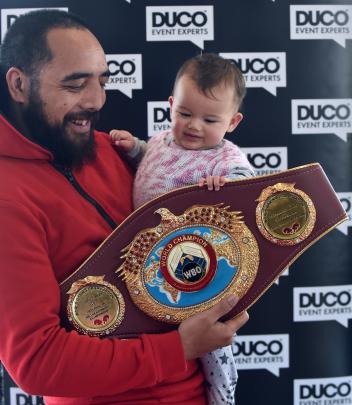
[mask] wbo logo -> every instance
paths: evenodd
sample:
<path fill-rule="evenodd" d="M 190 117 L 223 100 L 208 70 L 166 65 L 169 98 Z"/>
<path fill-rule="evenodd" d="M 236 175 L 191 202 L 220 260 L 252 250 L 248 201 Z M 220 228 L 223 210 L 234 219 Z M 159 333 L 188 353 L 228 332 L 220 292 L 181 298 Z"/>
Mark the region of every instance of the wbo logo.
<path fill-rule="evenodd" d="M 156 133 L 165 131 L 171 129 L 171 115 L 170 106 L 168 101 L 151 101 L 147 103 L 148 119 L 148 136 L 151 137 Z"/>
<path fill-rule="evenodd" d="M 256 175 L 261 175 L 272 174 L 277 173 L 283 170 L 287 170 L 288 159 L 287 156 L 287 147 L 251 147 L 247 148 L 240 148 L 246 155 L 248 160 L 252 166 L 256 173 Z"/>
<path fill-rule="evenodd" d="M 263 88 L 275 96 L 277 95 L 277 87 L 286 87 L 286 53 L 282 52 L 247 52 L 245 53 L 220 53 L 220 56 L 233 61 L 239 68 L 243 74 L 246 81 L 247 88 Z"/>
<path fill-rule="evenodd" d="M 200 48 L 204 50 L 204 40 L 214 40 L 214 29 L 213 6 L 146 6 L 146 19 L 147 41 L 190 41 Z"/>
<path fill-rule="evenodd" d="M 278 334 L 276 335 L 238 335 L 235 340 L 232 347 L 236 365 L 239 370 L 248 369 L 266 369 L 279 378 L 280 372 L 280 368 L 289 368 L 289 334 Z"/>
<path fill-rule="evenodd" d="M 347 134 L 352 132 L 352 118 L 351 111 L 352 99 L 299 99 L 291 101 L 292 129 L 292 135 L 307 134 L 334 134 L 347 143 Z"/>
<path fill-rule="evenodd" d="M 138 89 L 142 89 L 142 58 L 141 54 L 106 54 L 106 59 L 110 74 L 109 79 L 105 87 L 106 90 L 118 90 L 132 99 L 132 91 Z"/>
<path fill-rule="evenodd" d="M 294 380 L 294 405 L 306 405 L 317 404 L 321 405 L 340 404 L 352 404 L 352 376 L 344 376 L 342 377 L 321 378 L 309 379 L 298 379 Z"/>
<path fill-rule="evenodd" d="M 11 9 L 1 9 L 1 42 L 2 42 L 7 31 L 17 18 L 21 15 L 28 13 L 28 12 L 42 9 L 44 8 L 13 8 Z M 68 11 L 68 8 L 64 7 L 45 7 L 45 9 L 55 9 L 64 11 Z"/>
<path fill-rule="evenodd" d="M 352 318 L 352 285 L 343 285 L 339 286 L 328 286 L 306 287 L 293 288 L 294 296 L 294 322 L 303 322 L 326 321 L 334 320 L 338 322 L 345 327 L 348 327 L 348 320 Z"/>
<path fill-rule="evenodd" d="M 352 6 L 346 5 L 290 5 L 290 38 L 300 40 L 333 40 L 343 47 L 346 47 L 346 40 L 352 38 L 352 26 L 351 22 Z"/>

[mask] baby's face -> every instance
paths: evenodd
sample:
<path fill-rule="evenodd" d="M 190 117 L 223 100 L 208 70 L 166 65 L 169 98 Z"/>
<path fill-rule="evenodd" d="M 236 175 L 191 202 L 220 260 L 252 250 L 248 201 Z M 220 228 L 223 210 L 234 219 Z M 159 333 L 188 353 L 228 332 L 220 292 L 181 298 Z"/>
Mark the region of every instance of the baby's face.
<path fill-rule="evenodd" d="M 226 132 L 232 132 L 242 119 L 242 114 L 236 112 L 236 108 L 232 88 L 228 88 L 221 84 L 211 90 L 214 97 L 206 95 L 200 91 L 194 81 L 185 75 L 179 79 L 174 92 L 174 96 L 169 98 L 171 109 L 171 125 L 175 143 L 183 148 L 195 150 L 212 148 L 220 143 Z"/>

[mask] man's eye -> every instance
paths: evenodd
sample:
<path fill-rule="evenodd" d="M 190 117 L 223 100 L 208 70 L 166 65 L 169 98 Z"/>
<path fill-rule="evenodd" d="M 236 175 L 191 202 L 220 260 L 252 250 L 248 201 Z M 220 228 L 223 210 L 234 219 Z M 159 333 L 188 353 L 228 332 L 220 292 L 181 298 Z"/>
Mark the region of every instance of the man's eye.
<path fill-rule="evenodd" d="M 78 91 L 84 88 L 84 84 L 79 84 L 81 85 L 66 85 L 65 88 L 71 91 Z"/>

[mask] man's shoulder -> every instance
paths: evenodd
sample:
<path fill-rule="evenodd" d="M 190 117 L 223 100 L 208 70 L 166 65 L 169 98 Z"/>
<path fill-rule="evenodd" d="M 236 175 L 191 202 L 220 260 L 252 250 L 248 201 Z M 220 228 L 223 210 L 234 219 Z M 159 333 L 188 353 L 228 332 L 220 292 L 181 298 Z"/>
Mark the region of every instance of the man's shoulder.
<path fill-rule="evenodd" d="M 106 153 L 104 154 L 108 153 L 112 155 L 118 156 L 121 158 L 120 154 L 117 148 L 114 148 L 114 147 L 111 141 L 109 134 L 103 131 L 95 130 L 94 132 L 95 142 L 96 142 L 98 157 L 100 152 Z"/>
<path fill-rule="evenodd" d="M 106 144 L 111 144 L 110 138 L 108 134 L 109 133 L 107 133 L 103 131 L 98 130 L 94 130 L 94 134 L 96 141 L 96 142 Z"/>

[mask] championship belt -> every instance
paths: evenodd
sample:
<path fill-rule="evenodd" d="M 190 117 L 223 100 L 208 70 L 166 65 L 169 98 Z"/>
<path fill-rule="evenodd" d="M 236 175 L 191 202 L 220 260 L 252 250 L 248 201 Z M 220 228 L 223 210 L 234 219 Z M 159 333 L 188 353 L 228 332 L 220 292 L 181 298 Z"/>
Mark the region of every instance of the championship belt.
<path fill-rule="evenodd" d="M 180 188 L 154 199 L 133 212 L 93 253 L 72 275 L 61 283 L 61 324 L 68 330 L 75 329 L 81 333 L 96 336 L 134 337 L 142 333 L 158 333 L 173 330 L 185 319 L 195 314 L 208 309 L 229 294 L 236 294 L 241 300 L 222 320 L 226 320 L 234 317 L 254 304 L 279 276 L 289 266 L 307 249 L 319 239 L 348 218 L 320 164 L 312 164 L 269 175 L 227 182 L 219 191 L 209 191 L 204 187 L 192 186 Z"/>

